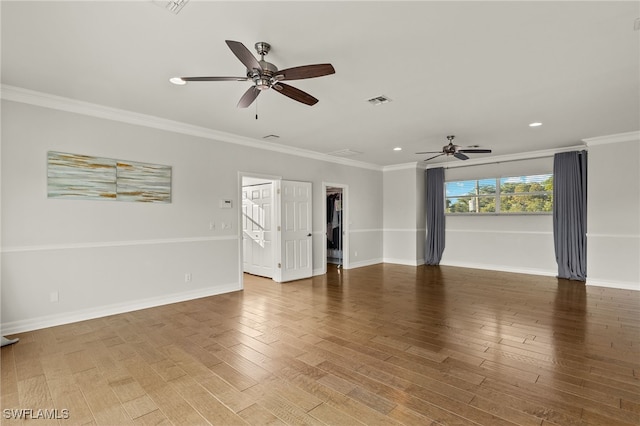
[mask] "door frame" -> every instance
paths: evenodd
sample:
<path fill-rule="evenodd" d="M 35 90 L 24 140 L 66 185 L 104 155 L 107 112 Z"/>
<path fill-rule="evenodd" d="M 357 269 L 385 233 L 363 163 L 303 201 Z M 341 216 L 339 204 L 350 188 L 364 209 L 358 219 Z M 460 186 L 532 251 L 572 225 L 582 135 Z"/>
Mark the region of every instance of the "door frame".
<path fill-rule="evenodd" d="M 276 185 L 276 182 L 282 180 L 282 176 L 271 175 L 249 172 L 238 171 L 237 197 L 238 203 L 237 208 L 238 212 L 237 219 L 238 251 L 238 258 L 239 262 L 238 267 L 239 275 L 238 280 L 240 288 L 244 290 L 244 259 L 243 240 L 242 217 L 242 202 L 243 180 L 245 178 L 251 178 L 260 179 L 272 182 L 275 189 Z M 272 218 L 272 229 L 276 229 L 277 224 L 276 213 L 274 209 L 271 216 Z M 274 200 L 273 205 L 275 209 L 275 191 L 272 191 L 272 196 Z M 274 258 L 273 260 L 275 268 L 275 244 L 274 247 Z"/>
<path fill-rule="evenodd" d="M 324 182 L 323 180 L 321 194 L 323 202 L 322 203 L 323 207 L 322 211 L 323 221 L 322 230 L 323 242 L 322 246 L 323 260 L 322 273 L 326 274 L 328 269 L 327 264 L 327 246 L 326 242 L 327 234 L 327 199 L 326 194 L 328 188 L 338 188 L 342 189 L 342 230 L 342 249 L 343 253 L 342 264 L 342 269 L 350 269 L 349 254 L 349 198 L 349 194 L 348 185 L 339 183 Z"/>

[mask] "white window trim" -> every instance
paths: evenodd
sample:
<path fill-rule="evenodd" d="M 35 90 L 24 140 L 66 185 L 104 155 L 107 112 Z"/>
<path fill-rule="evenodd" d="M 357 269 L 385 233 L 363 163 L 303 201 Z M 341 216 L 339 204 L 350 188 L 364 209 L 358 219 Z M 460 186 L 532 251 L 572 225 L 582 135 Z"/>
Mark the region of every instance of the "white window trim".
<path fill-rule="evenodd" d="M 445 215 L 452 216 L 505 216 L 528 215 L 549 215 L 553 214 L 553 210 L 548 212 L 544 211 L 530 212 L 505 212 L 501 210 L 501 198 L 509 196 L 524 196 L 547 195 L 553 196 L 553 191 L 539 191 L 515 193 L 505 193 L 506 195 L 502 195 L 500 181 L 503 177 L 498 177 L 496 178 L 483 178 L 449 181 L 444 182 L 445 187 L 444 191 L 445 205 Z M 495 212 L 446 212 L 446 201 L 453 198 L 495 198 Z M 446 184 L 448 183 L 455 182 L 476 181 L 476 183 L 482 180 L 487 180 L 489 179 L 495 179 L 495 184 L 496 192 L 492 194 L 479 194 L 475 195 L 451 196 L 447 197 Z M 532 174 L 527 176 L 536 176 Z M 553 176 L 551 173 L 546 173 L 549 174 Z"/>

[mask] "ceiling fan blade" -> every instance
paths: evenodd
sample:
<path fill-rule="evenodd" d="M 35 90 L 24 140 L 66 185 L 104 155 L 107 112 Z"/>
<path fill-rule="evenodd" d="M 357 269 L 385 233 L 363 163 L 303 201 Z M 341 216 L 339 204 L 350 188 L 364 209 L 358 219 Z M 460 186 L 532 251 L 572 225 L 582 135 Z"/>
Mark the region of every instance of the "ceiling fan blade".
<path fill-rule="evenodd" d="M 276 90 L 276 92 L 280 93 L 292 99 L 310 106 L 315 105 L 319 100 L 305 92 L 301 90 L 283 83 L 279 83 L 273 86 Z"/>
<path fill-rule="evenodd" d="M 229 40 L 226 40 L 225 42 L 237 58 L 245 65 L 248 70 L 255 69 L 259 70 L 262 73 L 263 70 L 261 66 L 258 61 L 253 55 L 241 42 Z"/>
<path fill-rule="evenodd" d="M 249 79 L 246 77 L 180 77 L 182 80 L 187 81 L 246 81 Z"/>
<path fill-rule="evenodd" d="M 332 65 L 327 63 L 328 64 L 318 64 L 294 67 L 278 71 L 276 78 L 279 76 L 284 76 L 279 80 L 295 80 L 319 77 L 327 75 L 334 74 L 335 70 Z"/>
<path fill-rule="evenodd" d="M 254 86 L 251 86 L 244 94 L 239 101 L 237 105 L 238 108 L 245 108 L 252 104 L 256 98 L 257 98 L 261 91 Z"/>
<path fill-rule="evenodd" d="M 490 149 L 461 149 L 457 151 L 461 153 L 490 153 L 493 151 Z"/>
<path fill-rule="evenodd" d="M 427 154 L 438 153 L 442 153 L 442 151 L 430 151 L 428 152 L 417 152 L 414 154 Z"/>
<path fill-rule="evenodd" d="M 470 158 L 464 154 L 460 153 L 461 152 L 457 152 L 453 154 L 454 156 L 455 157 L 461 160 L 466 160 Z"/>
<path fill-rule="evenodd" d="M 435 158 L 439 157 L 446 154 L 443 153 L 440 153 L 440 154 L 426 159 L 422 161 L 428 161 Z"/>

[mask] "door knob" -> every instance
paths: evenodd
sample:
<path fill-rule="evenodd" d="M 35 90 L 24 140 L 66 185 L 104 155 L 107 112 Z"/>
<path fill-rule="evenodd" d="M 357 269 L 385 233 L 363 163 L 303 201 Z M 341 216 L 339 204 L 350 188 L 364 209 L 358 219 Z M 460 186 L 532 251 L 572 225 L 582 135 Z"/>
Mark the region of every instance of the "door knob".
<path fill-rule="evenodd" d="M 310 237 L 313 235 L 310 233 L 306 235 L 308 236 L 306 237 Z"/>

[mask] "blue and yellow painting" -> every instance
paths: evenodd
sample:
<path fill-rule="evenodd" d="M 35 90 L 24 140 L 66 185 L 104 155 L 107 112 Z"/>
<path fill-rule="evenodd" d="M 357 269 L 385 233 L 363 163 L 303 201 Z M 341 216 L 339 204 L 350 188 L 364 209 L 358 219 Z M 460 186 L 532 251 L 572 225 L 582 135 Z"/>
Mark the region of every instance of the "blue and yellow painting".
<path fill-rule="evenodd" d="M 48 198 L 108 200 L 157 203 L 171 203 L 171 174 L 172 170 L 170 166 L 118 160 L 92 156 L 49 151 L 47 157 L 48 168 L 47 173 Z"/>

